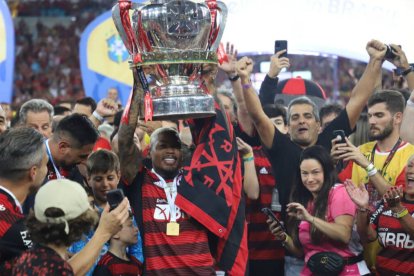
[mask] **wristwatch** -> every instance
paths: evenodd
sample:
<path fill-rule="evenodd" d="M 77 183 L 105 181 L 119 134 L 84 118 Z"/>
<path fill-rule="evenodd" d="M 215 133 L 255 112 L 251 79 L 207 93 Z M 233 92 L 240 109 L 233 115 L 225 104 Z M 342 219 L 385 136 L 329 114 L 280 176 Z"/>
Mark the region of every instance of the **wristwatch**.
<path fill-rule="evenodd" d="M 414 72 L 414 64 L 410 64 L 410 67 L 402 72 L 401 75 L 404 76 L 408 75 L 409 73 Z"/>

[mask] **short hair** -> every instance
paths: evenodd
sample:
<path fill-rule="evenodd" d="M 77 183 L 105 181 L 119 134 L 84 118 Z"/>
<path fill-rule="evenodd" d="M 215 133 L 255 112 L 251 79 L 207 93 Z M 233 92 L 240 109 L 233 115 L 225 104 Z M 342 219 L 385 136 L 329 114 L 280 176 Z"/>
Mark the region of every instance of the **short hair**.
<path fill-rule="evenodd" d="M 36 113 L 44 112 L 44 111 L 48 112 L 50 119 L 50 121 L 52 121 L 53 113 L 53 106 L 49 103 L 46 101 L 42 99 L 31 99 L 23 104 L 20 109 L 19 114 L 19 118 L 21 123 L 26 124 L 27 122 L 27 115 L 29 111 Z"/>
<path fill-rule="evenodd" d="M 230 90 L 222 89 L 218 89 L 216 93 L 217 97 L 218 95 L 222 95 L 228 97 L 231 101 L 233 105 L 233 110 L 235 115 L 237 116 L 237 103 L 233 94 Z"/>
<path fill-rule="evenodd" d="M 95 226 L 98 221 L 98 214 L 93 209 L 89 209 L 78 217 L 68 221 L 69 233 L 66 235 L 65 228 L 65 223 L 63 222 L 59 224 L 53 223 L 44 223 L 37 220 L 32 210 L 31 212 L 26 220 L 26 225 L 29 231 L 31 238 L 35 243 L 50 244 L 61 246 L 69 246 L 73 243 L 80 240 L 84 234 L 87 234 Z M 45 213 L 49 217 L 58 217 L 64 215 L 62 210 L 58 208 L 48 208 Z"/>
<path fill-rule="evenodd" d="M 43 135 L 32 128 L 22 127 L 20 128 L 14 128 L 3 132 L 0 136 L 0 177 L 14 181 L 21 180 L 29 169 L 34 166 L 40 166 L 44 156 L 45 152 Z"/>
<path fill-rule="evenodd" d="M 63 136 L 67 136 L 72 140 L 74 148 L 81 148 L 86 145 L 95 144 L 99 136 L 99 134 L 97 130 L 93 124 L 86 116 L 79 114 L 72 114 L 67 116 L 60 121 L 57 126 L 54 133 L 53 132 L 52 138 L 56 141 Z"/>
<path fill-rule="evenodd" d="M 398 112 L 404 112 L 405 106 L 405 101 L 403 96 L 400 92 L 392 90 L 382 90 L 373 94 L 369 99 L 367 104 L 369 108 L 373 106 L 374 105 L 381 103 L 385 103 L 387 110 L 394 114 Z"/>
<path fill-rule="evenodd" d="M 178 132 L 176 129 L 169 127 L 162 127 L 157 129 L 151 134 L 150 139 L 150 151 L 152 152 L 155 148 L 159 140 L 159 135 L 163 133 L 170 133 L 176 136 L 179 141 L 181 142 L 181 140 Z"/>
<path fill-rule="evenodd" d="M 93 174 L 100 173 L 105 173 L 113 171 L 120 171 L 120 164 L 119 160 L 117 156 L 114 152 L 104 149 L 97 150 L 99 151 L 94 152 L 88 157 L 86 165 L 87 167 L 87 173 L 89 177 Z"/>
<path fill-rule="evenodd" d="M 291 114 L 291 107 L 295 105 L 306 104 L 312 106 L 312 112 L 314 117 L 317 122 L 320 122 L 319 111 L 318 113 L 318 108 L 314 102 L 309 98 L 305 96 L 301 96 L 301 97 L 296 98 L 291 101 L 288 106 L 287 117 L 288 124 L 290 122 Z"/>
<path fill-rule="evenodd" d="M 332 114 L 338 115 L 342 112 L 343 108 L 342 105 L 335 103 L 331 103 L 333 104 L 327 104 L 321 107 L 319 111 L 319 115 L 320 119 L 321 119 L 326 116 Z"/>
<path fill-rule="evenodd" d="M 54 113 L 55 117 L 57 115 L 64 115 L 65 112 L 71 112 L 72 110 L 64 106 L 54 106 Z"/>
<path fill-rule="evenodd" d="M 280 116 L 284 119 L 283 120 L 284 124 L 287 125 L 287 121 L 286 114 L 287 114 L 286 109 L 283 105 L 277 104 L 267 104 L 263 106 L 263 110 L 267 117 L 272 118 Z"/>
<path fill-rule="evenodd" d="M 91 108 L 91 112 L 92 112 L 96 109 L 97 105 L 96 101 L 93 98 L 89 97 L 83 97 L 85 98 L 78 99 L 76 102 L 76 104 L 80 104 L 82 105 L 89 106 Z"/>

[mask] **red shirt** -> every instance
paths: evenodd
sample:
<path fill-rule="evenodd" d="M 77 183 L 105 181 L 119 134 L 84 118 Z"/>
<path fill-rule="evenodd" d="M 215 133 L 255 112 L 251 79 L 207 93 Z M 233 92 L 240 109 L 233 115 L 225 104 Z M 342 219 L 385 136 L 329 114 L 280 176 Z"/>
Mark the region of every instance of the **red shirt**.
<path fill-rule="evenodd" d="M 20 207 L 11 193 L 3 188 L 0 188 L 0 263 L 15 257 L 32 246 L 32 242 L 30 238 L 27 230 L 24 224 L 24 216 Z"/>

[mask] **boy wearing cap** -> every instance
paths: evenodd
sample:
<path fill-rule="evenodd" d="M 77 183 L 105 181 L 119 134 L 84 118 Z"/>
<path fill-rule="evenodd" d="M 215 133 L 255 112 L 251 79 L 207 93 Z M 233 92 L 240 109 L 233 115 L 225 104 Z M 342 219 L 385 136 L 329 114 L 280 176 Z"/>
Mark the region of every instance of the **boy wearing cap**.
<path fill-rule="evenodd" d="M 123 223 L 121 230 L 111 238 L 110 242 L 110 246 L 108 252 L 104 255 L 103 255 L 95 269 L 93 275 L 99 276 L 112 275 L 121 275 L 125 276 L 130 275 L 142 275 L 142 263 L 132 255 L 127 253 L 127 247 L 136 244 L 138 241 L 138 228 L 134 224 L 132 218 Z"/>
<path fill-rule="evenodd" d="M 11 270 L 12 275 L 20 275 L 24 274 L 29 275 L 74 275 L 72 268 L 66 260 L 66 250 L 72 243 L 80 239 L 82 235 L 95 225 L 98 220 L 97 214 L 90 207 L 87 195 L 84 189 L 78 184 L 70 180 L 63 179 L 59 180 L 53 180 L 47 183 L 40 188 L 35 198 L 34 213 L 32 212 L 27 219 L 27 227 L 35 245 L 32 249 L 23 253 L 20 257 L 16 259 Z"/>

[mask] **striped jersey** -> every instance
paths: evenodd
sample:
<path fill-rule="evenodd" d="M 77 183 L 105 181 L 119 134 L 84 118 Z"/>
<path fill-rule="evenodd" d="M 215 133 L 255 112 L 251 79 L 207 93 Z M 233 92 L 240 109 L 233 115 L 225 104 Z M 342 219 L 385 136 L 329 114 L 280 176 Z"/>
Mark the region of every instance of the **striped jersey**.
<path fill-rule="evenodd" d="M 102 256 L 97 265 L 92 275 L 101 276 L 111 275 L 114 276 L 138 276 L 142 275 L 142 263 L 132 255 L 128 255 L 129 261 L 120 258 L 115 255 L 109 251 Z"/>
<path fill-rule="evenodd" d="M 179 207 L 175 206 L 175 210 L 170 210 L 164 190 L 154 184 L 155 179 L 153 174 L 147 170 L 144 170 L 145 174 L 143 179 L 142 188 L 142 215 L 144 235 L 143 240 L 144 245 L 145 271 L 146 275 L 215 275 L 213 264 L 213 258 L 210 251 L 208 241 L 207 230 L 201 225 L 182 211 Z M 180 229 L 179 236 L 169 236 L 165 233 L 167 224 L 170 220 L 170 215 L 171 211 L 175 212 Z M 135 183 L 131 185 L 136 185 L 140 183 Z"/>
<path fill-rule="evenodd" d="M 384 204 L 380 204 L 378 209 L 371 215 L 371 221 L 374 225 L 378 234 L 378 239 L 383 249 L 377 254 L 376 262 L 376 267 L 378 275 L 414 275 L 414 237 L 405 231 L 398 219 L 393 217 L 391 210 L 385 207 Z M 410 215 L 414 217 L 414 202 L 409 202 L 403 199 L 402 205 L 408 209 Z"/>
<path fill-rule="evenodd" d="M 259 199 L 255 200 L 246 199 L 246 217 L 248 224 L 248 236 L 249 260 L 280 260 L 284 258 L 284 249 L 280 242 L 276 241 L 274 237 L 269 230 L 269 226 L 266 222 L 267 216 L 261 212 L 262 208 L 266 207 L 270 208 L 272 197 L 273 188 L 275 187 L 275 180 L 272 171 L 271 165 L 261 145 L 252 147 L 253 148 L 254 160 L 258 179 L 260 187 Z"/>

